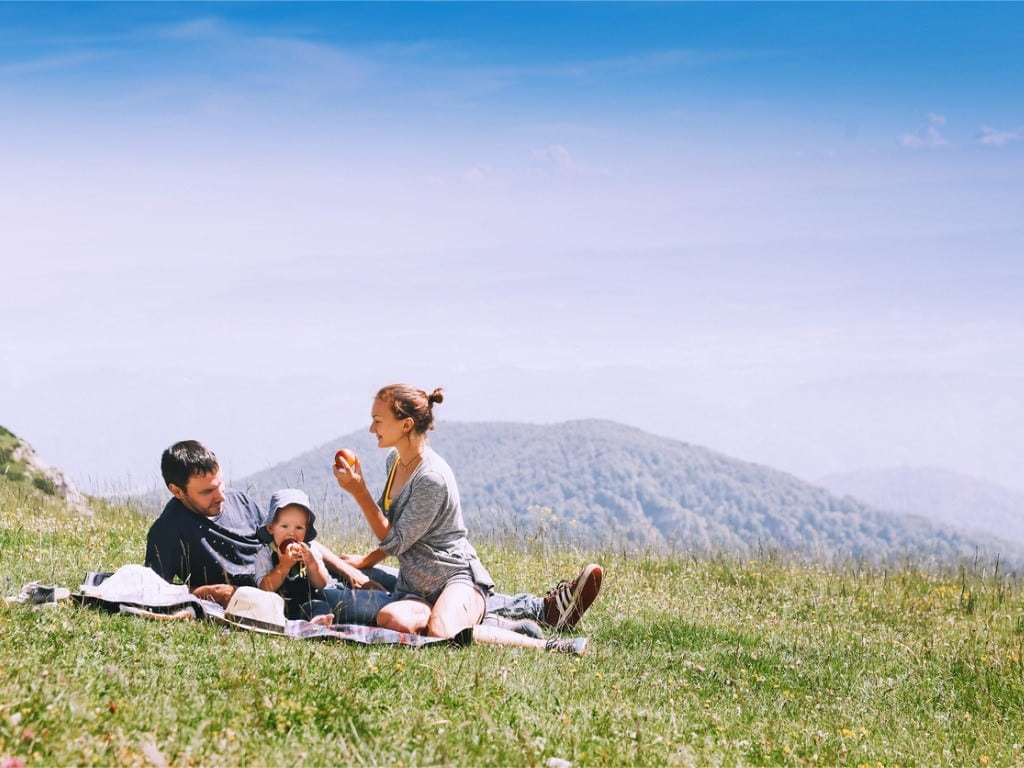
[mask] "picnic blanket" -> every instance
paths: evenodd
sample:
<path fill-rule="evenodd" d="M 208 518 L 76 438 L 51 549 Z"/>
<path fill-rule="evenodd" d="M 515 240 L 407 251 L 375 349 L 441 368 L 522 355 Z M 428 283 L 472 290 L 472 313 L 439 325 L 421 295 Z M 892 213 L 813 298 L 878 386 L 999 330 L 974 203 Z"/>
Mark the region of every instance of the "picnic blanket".
<path fill-rule="evenodd" d="M 36 582 L 26 585 L 19 596 L 12 596 L 8 601 L 37 605 L 50 604 L 69 598 L 75 605 L 159 620 L 188 620 L 211 621 L 232 629 L 267 632 L 229 620 L 225 615 L 225 608 L 215 602 L 198 598 L 190 593 L 186 586 L 168 583 L 151 569 L 141 565 L 128 564 L 112 572 L 88 572 L 77 591 L 56 587 L 47 587 Z M 378 627 L 352 624 L 336 624 L 330 627 L 303 620 L 286 620 L 282 630 L 268 632 L 293 639 L 337 641 L 364 644 L 396 644 L 417 647 L 440 643 L 444 644 L 467 645 L 472 642 L 472 628 L 467 628 L 451 639 L 431 637 Z"/>

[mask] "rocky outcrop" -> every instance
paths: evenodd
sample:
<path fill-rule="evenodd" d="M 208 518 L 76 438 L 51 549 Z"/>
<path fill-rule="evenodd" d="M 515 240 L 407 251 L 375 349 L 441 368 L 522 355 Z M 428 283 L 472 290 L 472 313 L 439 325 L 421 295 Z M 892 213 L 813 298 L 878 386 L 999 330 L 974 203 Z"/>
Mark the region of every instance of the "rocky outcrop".
<path fill-rule="evenodd" d="M 10 461 L 25 465 L 25 473 L 39 489 L 63 499 L 69 507 L 85 514 L 91 514 L 88 498 L 63 471 L 46 463 L 38 455 L 28 443 L 19 439 L 10 454 Z"/>

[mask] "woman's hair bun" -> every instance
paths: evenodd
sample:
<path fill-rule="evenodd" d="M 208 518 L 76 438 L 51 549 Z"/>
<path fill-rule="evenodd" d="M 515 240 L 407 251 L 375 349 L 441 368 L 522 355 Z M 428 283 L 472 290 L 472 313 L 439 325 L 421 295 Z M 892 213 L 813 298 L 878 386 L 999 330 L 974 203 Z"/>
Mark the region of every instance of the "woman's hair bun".
<path fill-rule="evenodd" d="M 436 388 L 428 397 L 428 401 L 431 405 L 436 404 L 442 403 L 444 399 L 444 392 L 442 388 Z"/>

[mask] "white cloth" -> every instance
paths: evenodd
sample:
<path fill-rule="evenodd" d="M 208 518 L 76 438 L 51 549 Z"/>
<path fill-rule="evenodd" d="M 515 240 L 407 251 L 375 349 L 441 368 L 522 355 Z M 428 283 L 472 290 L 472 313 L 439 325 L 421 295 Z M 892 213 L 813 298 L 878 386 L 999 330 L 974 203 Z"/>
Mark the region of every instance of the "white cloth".
<path fill-rule="evenodd" d="M 82 585 L 81 590 L 83 595 L 114 603 L 129 603 L 148 606 L 167 606 L 187 603 L 195 600 L 185 585 L 173 585 L 166 581 L 150 568 L 137 564 L 129 564 L 123 566 L 101 582 L 98 586 Z"/>

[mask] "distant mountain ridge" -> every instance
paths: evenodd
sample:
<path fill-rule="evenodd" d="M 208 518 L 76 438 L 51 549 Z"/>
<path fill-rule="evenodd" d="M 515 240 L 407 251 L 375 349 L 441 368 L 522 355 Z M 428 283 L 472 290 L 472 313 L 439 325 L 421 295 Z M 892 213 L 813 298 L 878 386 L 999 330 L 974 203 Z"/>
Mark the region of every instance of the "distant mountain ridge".
<path fill-rule="evenodd" d="M 979 531 L 1024 543 L 1024 494 L 967 475 L 934 468 L 914 468 L 904 467 L 884 470 L 837 473 L 822 477 L 818 482 L 835 493 L 854 497 L 878 508 L 902 514 L 920 515 L 940 524 L 956 526 L 964 530 Z"/>
<path fill-rule="evenodd" d="M 882 560 L 914 555 L 945 560 L 973 556 L 979 551 L 999 554 L 1004 561 L 1024 563 L 1024 548 L 980 533 L 973 535 L 917 517 L 885 512 L 850 497 L 842 498 L 783 472 L 739 460 L 702 448 L 606 420 L 582 420 L 546 425 L 488 422 L 477 423 L 443 422 L 430 437 L 431 445 L 450 463 L 458 479 L 464 512 L 471 531 L 495 531 L 578 546 L 604 546 L 633 551 L 754 552 L 760 550 L 781 550 L 821 558 L 848 556 Z M 359 522 L 359 511 L 341 493 L 329 471 L 335 450 L 349 446 L 359 454 L 371 490 L 378 495 L 384 483 L 384 455 L 368 432 L 356 432 L 328 442 L 291 460 L 233 483 L 264 503 L 275 488 L 297 485 L 306 489 L 329 521 L 333 514 Z"/>

